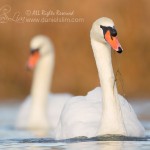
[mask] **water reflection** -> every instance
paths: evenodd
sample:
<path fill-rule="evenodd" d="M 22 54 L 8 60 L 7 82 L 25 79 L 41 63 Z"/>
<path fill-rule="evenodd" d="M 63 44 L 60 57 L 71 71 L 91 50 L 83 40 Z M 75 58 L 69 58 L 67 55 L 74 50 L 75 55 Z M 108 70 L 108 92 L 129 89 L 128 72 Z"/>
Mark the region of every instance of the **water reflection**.
<path fill-rule="evenodd" d="M 30 134 L 37 138 L 42 138 L 51 136 L 49 135 L 49 131 L 47 130 L 31 130 L 33 129 L 26 131 L 31 133 Z"/>
<path fill-rule="evenodd" d="M 14 150 L 143 150 L 149 150 L 149 146 L 146 146 L 148 147 L 138 144 L 140 143 L 134 142 L 110 142 L 104 141 L 106 142 L 84 142 L 67 144 L 63 143 L 51 144 L 53 143 L 40 143 L 18 144 L 13 144 L 9 146 L 6 146 L 5 144 L 5 148 L 10 148 Z"/>
<path fill-rule="evenodd" d="M 67 148 L 67 150 L 122 150 L 126 149 L 131 150 L 129 149 L 134 150 L 141 150 L 139 149 L 138 149 L 137 145 L 133 144 L 133 142 L 128 142 L 118 141 L 114 141 L 110 142 L 107 141 L 103 142 L 88 142 L 84 143 L 80 144 L 82 143 L 78 143 L 70 144 Z"/>

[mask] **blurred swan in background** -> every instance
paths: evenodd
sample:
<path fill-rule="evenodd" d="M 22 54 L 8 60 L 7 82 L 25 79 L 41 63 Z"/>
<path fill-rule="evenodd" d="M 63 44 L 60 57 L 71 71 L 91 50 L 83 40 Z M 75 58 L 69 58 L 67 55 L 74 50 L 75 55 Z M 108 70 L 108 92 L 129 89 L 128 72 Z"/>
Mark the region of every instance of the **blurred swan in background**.
<path fill-rule="evenodd" d="M 138 120 L 136 115 L 134 111 L 130 105 L 125 98 L 118 94 L 115 78 L 112 65 L 111 54 L 111 48 L 119 53 L 123 52 L 121 46 L 117 38 L 117 32 L 111 19 L 104 17 L 97 20 L 93 23 L 92 28 L 90 33 L 91 43 L 98 71 L 98 74 L 102 88 L 98 87 L 91 91 L 85 96 L 79 96 L 71 98 L 66 104 L 61 114 L 60 120 L 58 126 L 56 130 L 56 139 L 67 138 L 71 138 L 79 136 L 94 137 L 92 136 L 106 135 L 111 134 L 116 135 L 133 136 L 137 137 L 144 136 L 145 130 L 141 124 Z"/>
<path fill-rule="evenodd" d="M 42 35 L 39 35 L 34 37 L 31 41 L 30 46 L 31 49 L 30 54 L 31 52 L 30 57 L 28 61 L 27 68 L 31 69 L 35 68 L 34 73 L 31 91 L 31 95 L 25 99 L 25 100 L 20 109 L 18 117 L 16 126 L 17 128 L 34 129 L 48 129 L 53 130 L 56 126 L 59 120 L 60 115 L 65 102 L 72 96 L 69 94 L 53 94 L 48 92 L 51 88 L 55 57 L 53 44 L 52 44 L 51 40 L 47 37 Z"/>

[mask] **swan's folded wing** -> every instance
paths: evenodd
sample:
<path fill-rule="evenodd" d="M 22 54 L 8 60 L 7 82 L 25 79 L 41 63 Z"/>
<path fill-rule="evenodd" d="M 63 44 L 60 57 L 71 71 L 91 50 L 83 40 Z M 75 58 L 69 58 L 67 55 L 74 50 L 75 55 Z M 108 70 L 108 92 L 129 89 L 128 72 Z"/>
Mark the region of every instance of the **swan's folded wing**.
<path fill-rule="evenodd" d="M 101 115 L 101 93 L 100 88 L 96 88 L 90 92 L 85 96 L 79 96 L 71 98 L 66 104 L 63 109 L 60 120 L 58 126 L 56 130 L 56 138 L 59 139 L 70 138 L 80 136 L 85 136 L 89 137 L 96 136 L 98 128 L 99 128 L 100 121 Z"/>
<path fill-rule="evenodd" d="M 26 128 L 27 124 L 27 121 L 29 116 L 29 112 L 31 105 L 31 98 L 29 95 L 21 105 L 19 109 L 17 118 L 16 123 L 16 127 L 19 128 Z"/>
<path fill-rule="evenodd" d="M 57 125 L 60 118 L 61 113 L 64 106 L 67 101 L 71 99 L 72 95 L 70 94 L 49 94 L 48 109 L 48 116 L 49 122 L 51 126 L 52 129 L 55 129 Z"/>
<path fill-rule="evenodd" d="M 144 136 L 145 134 L 145 130 L 138 119 L 137 116 L 134 111 L 132 107 L 127 101 L 125 98 L 120 95 L 119 94 L 119 98 L 121 105 L 122 113 L 124 120 L 125 126 L 128 133 L 128 136 L 137 136 L 135 137 Z"/>

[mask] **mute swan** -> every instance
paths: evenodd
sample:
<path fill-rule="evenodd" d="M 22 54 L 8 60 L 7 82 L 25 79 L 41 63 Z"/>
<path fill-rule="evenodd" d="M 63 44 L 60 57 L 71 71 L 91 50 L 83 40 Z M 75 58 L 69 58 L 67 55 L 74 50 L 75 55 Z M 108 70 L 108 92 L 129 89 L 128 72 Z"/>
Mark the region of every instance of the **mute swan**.
<path fill-rule="evenodd" d="M 111 19 L 103 17 L 94 22 L 90 33 L 91 43 L 98 71 L 98 74 L 102 88 L 98 87 L 91 91 L 85 96 L 79 96 L 71 98 L 65 105 L 61 114 L 60 120 L 58 125 L 56 129 L 56 138 L 59 139 L 71 138 L 79 136 L 84 136 L 89 137 L 106 135 L 108 134 L 130 136 L 135 136 L 137 137 L 144 136 L 145 130 L 141 124 L 138 120 L 136 115 L 134 111 L 130 105 L 125 98 L 118 94 L 117 87 L 116 88 L 115 78 L 112 65 L 111 56 L 111 48 L 119 53 L 123 50 L 117 38 L 117 32 Z"/>
<path fill-rule="evenodd" d="M 53 130 L 56 126 L 59 120 L 60 114 L 64 104 L 71 96 L 70 94 L 49 94 L 49 89 L 51 88 L 51 84 L 53 72 L 54 64 L 54 55 L 55 57 L 53 45 L 49 38 L 45 36 L 41 35 L 39 35 L 34 37 L 31 41 L 30 46 L 31 50 L 30 52 L 30 56 L 27 67 L 31 69 L 35 68 L 34 73 L 31 91 L 31 96 L 27 97 L 25 101 L 22 105 L 20 109 L 18 117 L 16 126 L 17 128 L 36 129 L 48 129 Z"/>

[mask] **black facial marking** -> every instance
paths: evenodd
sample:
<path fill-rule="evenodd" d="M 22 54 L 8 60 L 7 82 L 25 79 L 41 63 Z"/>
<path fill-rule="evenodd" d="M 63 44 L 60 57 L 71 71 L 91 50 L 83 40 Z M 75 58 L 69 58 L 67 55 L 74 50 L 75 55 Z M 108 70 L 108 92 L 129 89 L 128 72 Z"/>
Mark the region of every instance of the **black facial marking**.
<path fill-rule="evenodd" d="M 104 36 L 108 30 L 110 31 L 111 35 L 111 36 L 116 37 L 117 36 L 117 32 L 114 26 L 113 28 L 108 26 L 104 26 L 100 25 L 100 28 L 102 28 Z"/>
<path fill-rule="evenodd" d="M 111 31 L 111 35 L 115 37 L 117 36 L 117 32 L 114 26 Z"/>
<path fill-rule="evenodd" d="M 35 54 L 34 53 L 39 51 L 39 49 L 31 49 L 30 52 L 31 54 Z"/>

